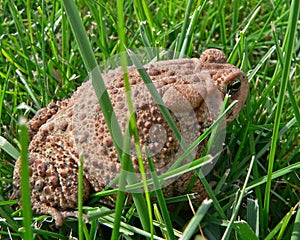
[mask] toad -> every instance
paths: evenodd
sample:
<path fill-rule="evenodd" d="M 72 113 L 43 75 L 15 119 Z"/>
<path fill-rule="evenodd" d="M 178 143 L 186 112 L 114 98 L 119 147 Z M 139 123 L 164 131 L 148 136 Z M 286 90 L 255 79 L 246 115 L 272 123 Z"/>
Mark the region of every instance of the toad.
<path fill-rule="evenodd" d="M 29 132 L 31 141 L 29 147 L 30 180 L 32 209 L 35 214 L 48 214 L 53 216 L 56 221 L 57 226 L 62 226 L 66 213 L 72 211 L 77 207 L 79 154 L 83 155 L 83 170 L 84 174 L 83 185 L 83 201 L 87 200 L 92 193 L 101 191 L 110 184 L 118 175 L 121 169 L 120 160 L 96 96 L 91 79 L 77 89 L 70 98 L 63 101 L 52 102 L 46 107 L 38 111 L 34 117 L 28 123 Z M 216 49 L 207 49 L 199 58 L 167 60 L 150 63 L 144 66 L 160 96 L 163 103 L 170 113 L 183 138 L 179 141 L 162 114 L 158 105 L 150 94 L 137 69 L 133 66 L 128 67 L 128 73 L 131 89 L 132 100 L 143 160 L 147 173 L 150 173 L 148 162 L 149 154 L 158 174 L 163 174 L 170 168 L 183 153 L 182 139 L 187 147 L 194 142 L 213 122 L 218 116 L 224 97 L 227 93 L 231 96 L 230 101 L 237 100 L 237 103 L 226 117 L 227 122 L 235 118 L 244 105 L 248 90 L 248 83 L 246 75 L 234 65 L 228 64 L 224 53 Z M 128 122 L 128 110 L 123 78 L 123 71 L 120 67 L 106 72 L 103 76 L 115 113 L 115 117 L 124 135 Z M 190 182 L 194 175 L 193 170 L 169 181 L 162 186 L 165 197 L 182 195 L 186 193 Z M 16 163 L 14 171 L 14 187 L 13 198 L 20 198 L 20 158 Z M 207 193 L 198 178 L 189 191 L 198 193 L 198 203 L 207 198 Z M 205 146 L 205 140 L 191 154 L 193 158 L 184 159 L 181 165 L 202 156 Z M 139 175 L 139 167 L 134 144 L 130 151 L 134 169 Z M 114 197 L 104 197 L 102 202 L 110 204 Z"/>

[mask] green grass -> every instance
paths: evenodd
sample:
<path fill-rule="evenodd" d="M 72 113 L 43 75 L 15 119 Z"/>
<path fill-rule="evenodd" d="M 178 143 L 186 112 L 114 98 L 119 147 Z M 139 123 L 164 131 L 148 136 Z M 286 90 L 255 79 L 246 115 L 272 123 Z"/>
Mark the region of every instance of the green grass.
<path fill-rule="evenodd" d="M 20 238 L 47 239 L 77 237 L 81 239 L 108 239 L 112 228 L 113 238 L 134 239 L 144 236 L 148 238 L 189 239 L 192 233 L 200 235 L 199 224 L 204 235 L 209 239 L 300 239 L 300 182 L 299 178 L 300 166 L 299 136 L 300 122 L 300 48 L 299 1 L 280 0 L 275 2 L 261 1 L 168 1 L 134 1 L 111 3 L 99 1 L 76 1 L 75 5 L 70 1 L 44 1 L 40 2 L 3 0 L 0 5 L 0 113 L 1 117 L 0 140 L 0 238 Z M 221 49 L 226 53 L 229 62 L 241 68 L 248 75 L 250 88 L 246 103 L 239 115 L 226 129 L 227 134 L 223 152 L 211 174 L 211 179 L 204 179 L 203 183 L 214 201 L 206 203 L 195 210 L 195 215 L 190 222 L 173 212 L 169 214 L 166 207 L 167 200 L 157 191 L 157 203 L 151 203 L 141 194 L 134 195 L 134 205 L 126 209 L 123 205 L 123 191 L 113 190 L 120 195 L 114 210 L 95 203 L 98 195 L 78 209 L 89 217 L 91 223 L 79 222 L 79 231 L 76 219 L 67 219 L 62 229 L 56 229 L 46 216 L 35 216 L 31 219 L 28 204 L 24 208 L 22 213 L 11 206 L 17 202 L 9 199 L 12 189 L 12 177 L 14 164 L 20 153 L 24 154 L 26 142 L 19 134 L 24 134 L 24 125 L 19 125 L 22 115 L 29 119 L 40 109 L 50 102 L 68 98 L 90 73 L 100 75 L 98 71 L 92 71 L 97 64 L 105 61 L 119 52 L 128 49 L 134 50 L 143 47 L 169 48 L 179 56 L 198 57 L 206 48 L 215 47 Z M 107 95 L 101 93 L 99 99 L 109 121 L 111 105 Z M 162 176 L 153 176 L 153 184 L 159 184 L 159 180 L 169 178 L 168 174 L 180 174 L 188 169 L 178 168 Z M 123 163 L 127 163 L 130 156 L 118 151 Z M 135 187 L 146 188 L 146 182 L 136 184 L 136 179 L 131 179 Z M 128 145 L 128 132 L 124 137 L 124 148 Z M 199 167 L 205 159 L 201 159 L 191 167 Z M 130 171 L 130 165 L 123 164 L 122 169 Z M 114 191 L 109 190 L 100 194 L 104 195 Z M 133 118 L 130 123 L 131 127 L 135 124 Z M 24 186 L 28 182 L 25 175 Z M 209 185 L 211 181 L 215 183 L 213 187 Z M 155 53 L 148 51 L 148 56 Z"/>

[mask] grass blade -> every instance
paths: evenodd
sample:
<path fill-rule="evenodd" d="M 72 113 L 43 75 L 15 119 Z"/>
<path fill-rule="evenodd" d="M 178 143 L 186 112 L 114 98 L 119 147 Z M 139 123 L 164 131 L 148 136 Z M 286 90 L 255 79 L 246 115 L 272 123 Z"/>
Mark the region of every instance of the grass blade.
<path fill-rule="evenodd" d="M 122 133 L 120 128 L 117 122 L 112 122 L 115 115 L 109 96 L 99 68 L 96 61 L 92 48 L 89 42 L 81 20 L 76 6 L 74 1 L 63 0 L 64 7 L 66 11 L 71 27 L 75 36 L 76 41 L 79 47 L 80 52 L 86 68 L 89 73 L 98 99 L 107 125 L 108 127 L 119 157 L 122 155 L 122 141 L 117 139 L 122 139 Z M 112 126 L 114 127 L 114 131 L 112 133 Z"/>
<path fill-rule="evenodd" d="M 190 240 L 193 235 L 196 229 L 210 207 L 212 203 L 212 201 L 210 198 L 209 200 L 205 199 L 198 209 L 196 213 L 190 221 L 188 225 L 186 227 L 180 240 Z"/>
<path fill-rule="evenodd" d="M 19 151 L 10 144 L 6 139 L 1 136 L 0 137 L 0 149 L 2 149 L 6 152 L 12 157 L 16 160 L 16 158 L 17 160 L 20 154 Z"/>
<path fill-rule="evenodd" d="M 129 123 L 125 126 L 127 126 L 125 133 L 124 140 L 123 138 L 124 144 L 123 143 L 124 149 L 123 153 L 121 157 L 121 166 L 122 170 L 120 174 L 119 183 L 119 189 L 117 193 L 115 217 L 114 220 L 113 229 L 111 239 L 118 239 L 120 234 L 121 219 L 125 196 L 125 188 L 126 184 L 127 172 L 131 160 L 129 155 L 130 149 L 130 142 Z M 124 29 L 124 23 L 123 6 L 124 2 L 121 0 L 117 0 L 118 20 L 118 35 L 120 39 L 120 51 L 126 46 L 125 37 L 123 27 Z M 127 60 L 121 52 L 121 65 L 123 69 L 124 85 L 127 87 L 129 87 L 126 81 L 126 79 L 128 83 L 128 74 L 126 74 L 127 70 Z M 126 98 L 127 96 L 127 91 L 126 92 Z M 128 103 L 128 97 L 127 100 Z M 143 225 L 143 220 L 142 223 Z"/>
<path fill-rule="evenodd" d="M 253 156 L 249 166 L 246 178 L 242 189 L 240 193 L 240 195 L 237 202 L 230 220 L 228 225 L 222 237 L 222 240 L 229 239 L 230 237 L 231 230 L 234 225 L 234 222 L 238 214 L 238 212 L 242 202 L 246 188 L 250 175 L 253 165 L 255 158 L 254 156 Z"/>
<path fill-rule="evenodd" d="M 112 105 L 104 82 L 92 50 L 91 45 L 90 45 L 76 6 L 73 1 L 62 0 L 77 43 L 79 46 L 80 52 L 88 72 L 91 74 L 92 82 L 102 110 L 105 120 L 110 132 L 114 145 L 116 148 L 119 158 L 123 157 L 122 161 L 122 170 L 128 171 L 129 165 L 128 166 L 129 160 L 127 154 L 123 155 L 122 151 L 123 139 L 122 133 L 119 125 L 117 121 L 113 122 L 115 114 Z M 125 184 L 125 179 L 126 175 L 121 174 L 120 181 L 120 190 L 118 193 L 118 197 L 116 207 L 116 211 L 117 215 L 115 223 L 115 227 L 113 231 L 112 237 L 117 237 L 119 234 L 119 227 L 122 210 L 124 195 L 123 188 Z"/>
<path fill-rule="evenodd" d="M 32 234 L 32 230 L 31 225 L 32 219 L 31 200 L 30 196 L 31 192 L 30 189 L 29 172 L 28 151 L 28 145 L 29 141 L 28 132 L 25 120 L 24 119 L 20 119 L 20 137 L 21 151 L 20 155 L 21 167 L 21 195 L 22 201 L 21 201 L 23 212 L 23 222 L 24 230 L 23 238 L 26 240 L 31 240 L 33 236 Z"/>
<path fill-rule="evenodd" d="M 298 204 L 298 208 L 297 213 L 295 218 L 294 227 L 292 235 L 291 240 L 300 240 L 300 204 Z"/>
<path fill-rule="evenodd" d="M 141 223 L 145 231 L 150 231 L 152 236 L 154 233 L 154 229 L 152 224 L 150 224 L 152 221 L 152 214 L 149 193 L 146 182 L 145 169 L 143 163 L 137 128 L 133 105 L 131 95 L 129 79 L 127 68 L 128 64 L 127 60 L 127 56 L 125 54 L 126 41 L 125 40 L 125 31 L 124 0 L 117 0 L 118 18 L 118 33 L 120 40 L 121 64 L 123 71 L 124 83 L 126 94 L 126 98 L 130 117 L 128 126 L 126 130 L 128 136 L 125 136 L 124 142 L 128 146 L 123 154 L 126 159 L 122 159 L 122 164 L 127 163 L 128 167 L 125 167 L 122 166 L 122 170 L 128 171 L 129 166 L 131 168 L 131 172 L 134 173 L 134 172 L 129 154 L 130 150 L 130 130 L 132 131 L 134 138 L 136 151 L 144 188 L 146 199 L 146 204 L 143 196 L 141 192 L 136 192 L 132 193 L 135 204 L 140 217 Z M 111 239 L 115 239 L 119 233 L 118 230 L 120 226 L 121 219 L 119 219 L 122 209 L 124 203 L 119 200 L 119 195 L 123 197 L 124 189 L 121 189 L 122 192 L 118 191 L 117 205 L 118 203 L 120 208 L 116 208 L 117 217 L 115 221 L 113 232 Z M 129 183 L 135 183 L 139 181 L 135 174 L 132 174 L 127 179 Z M 122 175 L 119 181 L 124 184 L 126 174 Z M 144 210 L 147 208 L 147 211 Z"/>
<path fill-rule="evenodd" d="M 180 36 L 175 49 L 175 58 L 178 58 L 179 54 L 182 50 L 185 37 L 188 27 L 189 19 L 191 11 L 192 4 L 195 2 L 191 0 L 189 0 L 187 4 L 186 10 L 185 12 L 183 24 L 181 29 Z"/>
<path fill-rule="evenodd" d="M 179 58 L 182 58 L 186 56 L 187 55 L 189 55 L 187 51 L 191 46 L 191 42 L 194 31 L 197 21 L 199 21 L 200 14 L 201 14 L 203 9 L 207 2 L 206 0 L 201 4 L 201 5 L 196 8 L 193 14 L 188 28 L 187 31 L 184 36 L 184 40 L 182 44 L 182 46 L 180 50 Z"/>
<path fill-rule="evenodd" d="M 83 180 L 84 182 L 83 175 L 83 154 L 80 154 L 79 158 L 78 171 L 78 230 L 79 240 L 83 240 L 83 219 Z"/>
<path fill-rule="evenodd" d="M 255 234 L 253 230 L 249 225 L 247 222 L 243 221 L 238 221 L 234 223 L 234 227 L 236 231 L 240 238 L 240 239 L 247 240 L 259 240 L 259 239 Z"/>
<path fill-rule="evenodd" d="M 270 206 L 271 187 L 273 167 L 274 162 L 277 149 L 277 144 L 279 132 L 281 117 L 283 109 L 285 96 L 287 85 L 289 78 L 292 55 L 297 27 L 297 22 L 299 14 L 300 4 L 298 0 L 293 0 L 291 4 L 289 19 L 284 43 L 283 44 L 283 48 L 285 51 L 284 60 L 284 64 L 279 94 L 278 99 L 278 106 L 276 109 L 274 127 L 272 136 L 272 140 L 269 158 L 268 172 L 268 176 L 265 193 L 264 202 L 264 218 L 263 220 L 265 230 L 268 228 L 269 210 Z"/>
<path fill-rule="evenodd" d="M 282 222 L 282 227 L 281 225 L 280 231 L 277 238 L 275 239 L 279 240 L 284 239 L 284 234 L 288 225 L 289 223 L 290 225 L 290 221 L 292 217 L 295 212 L 295 209 L 299 206 L 294 206 L 296 207 L 291 208 L 289 212 L 287 213 Z"/>
<path fill-rule="evenodd" d="M 152 28 L 153 30 L 153 20 L 148 7 L 148 2 L 147 4 L 145 0 L 133 0 L 134 10 L 139 21 L 140 28 L 142 39 L 143 39 L 144 47 L 148 48 L 149 47 L 154 46 L 155 42 Z"/>
<path fill-rule="evenodd" d="M 265 240 L 270 240 L 274 239 L 275 235 L 279 232 L 278 237 L 275 238 L 278 239 L 282 239 L 282 235 L 287 226 L 287 225 L 291 218 L 297 206 L 295 206 L 294 208 L 293 206 L 290 210 L 282 219 L 273 229 L 266 237 Z M 296 204 L 298 205 L 300 203 Z M 298 230 L 299 232 L 299 229 Z"/>
<path fill-rule="evenodd" d="M 258 235 L 259 237 L 259 212 L 258 201 L 253 199 L 248 198 L 247 201 L 247 221 L 249 225 L 255 233 L 257 237 Z"/>
<path fill-rule="evenodd" d="M 155 171 L 155 168 L 153 163 L 149 156 L 148 155 L 148 160 L 150 171 L 151 171 L 156 194 L 159 206 L 161 210 L 163 219 L 165 223 L 166 227 L 166 233 L 168 237 L 168 239 L 173 240 L 171 239 L 176 239 L 173 232 L 172 223 L 168 211 L 165 199 L 164 198 L 163 192 L 161 188 L 161 184 L 159 182 L 157 175 Z"/>
<path fill-rule="evenodd" d="M 225 22 L 225 6 L 224 8 L 225 1 L 223 0 L 219 0 L 218 3 L 218 11 L 220 27 L 220 32 L 222 41 L 223 49 L 226 55 L 227 51 L 226 47 L 227 45 L 226 31 Z"/>

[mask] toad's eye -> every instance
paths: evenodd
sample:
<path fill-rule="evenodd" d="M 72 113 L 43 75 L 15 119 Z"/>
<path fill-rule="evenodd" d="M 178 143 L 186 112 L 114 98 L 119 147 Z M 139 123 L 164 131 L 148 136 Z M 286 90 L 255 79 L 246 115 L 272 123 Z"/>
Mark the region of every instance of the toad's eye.
<path fill-rule="evenodd" d="M 234 79 L 231 83 L 228 84 L 227 91 L 229 94 L 233 93 L 238 92 L 241 86 L 241 79 L 239 78 Z"/>

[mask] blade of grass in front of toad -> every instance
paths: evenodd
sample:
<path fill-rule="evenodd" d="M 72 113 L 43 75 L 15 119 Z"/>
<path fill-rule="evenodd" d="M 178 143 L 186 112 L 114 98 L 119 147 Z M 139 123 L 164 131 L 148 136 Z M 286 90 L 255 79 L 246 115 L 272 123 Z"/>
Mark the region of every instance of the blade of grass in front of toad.
<path fill-rule="evenodd" d="M 92 82 L 102 110 L 106 123 L 108 127 L 119 157 L 120 159 L 122 156 L 122 142 L 123 136 L 119 124 L 115 121 L 113 122 L 116 116 L 113 109 L 107 90 L 96 61 L 91 46 L 89 42 L 81 20 L 76 6 L 74 2 L 72 1 L 63 0 L 63 4 L 71 26 L 73 32 L 75 36 L 76 41 L 79 47 L 83 60 L 88 72 L 91 73 Z M 144 210 L 144 213 L 140 217 L 140 218 L 144 228 L 146 229 L 151 224 L 147 224 L 148 218 L 144 216 L 147 215 Z M 144 206 L 145 204 L 140 193 L 137 198 L 138 206 Z M 132 172 L 133 170 L 132 164 L 128 161 L 123 161 L 130 163 L 125 165 L 127 167 L 124 171 Z M 116 222 L 120 221 L 120 215 L 116 220 Z M 114 129 L 111 129 L 113 125 Z"/>
<path fill-rule="evenodd" d="M 266 186 L 264 201 L 263 227 L 266 232 L 268 228 L 269 211 L 270 205 L 270 197 L 273 166 L 277 149 L 277 144 L 279 132 L 281 117 L 283 109 L 286 90 L 287 86 L 287 82 L 289 81 L 289 76 L 292 57 L 292 52 L 293 52 L 295 36 L 297 28 L 297 23 L 299 14 L 300 4 L 298 0 L 293 0 L 291 4 L 290 12 L 287 29 L 283 45 L 283 48 L 285 52 L 284 59 L 284 63 L 278 99 L 278 106 L 276 109 L 274 126 L 273 130 L 271 147 L 270 151 L 268 169 L 268 178 Z M 274 72 L 274 76 L 276 75 Z M 277 63 L 280 64 L 280 62 Z"/>
<path fill-rule="evenodd" d="M 154 186 L 156 190 L 155 190 L 158 202 L 159 205 L 162 212 L 163 219 L 166 227 L 166 232 L 169 240 L 175 239 L 174 232 L 172 227 L 172 223 L 168 211 L 166 202 L 164 198 L 163 192 L 157 176 L 153 162 L 149 155 L 148 150 L 147 152 L 147 157 L 149 166 L 153 180 Z"/>
<path fill-rule="evenodd" d="M 76 6 L 73 1 L 62 0 L 63 4 L 67 14 L 70 25 L 75 36 L 76 43 L 78 44 L 81 55 L 87 70 L 91 75 L 93 85 L 107 124 L 117 151 L 118 155 L 121 156 L 122 152 L 121 142 L 116 140 L 116 136 L 122 139 L 122 135 L 120 127 L 117 123 L 112 125 L 112 120 L 115 115 L 107 90 L 99 69 L 91 46 L 89 42 L 81 20 Z M 114 134 L 112 134 L 111 126 L 115 125 Z"/>
<path fill-rule="evenodd" d="M 87 70 L 91 73 L 92 77 L 93 85 L 95 89 L 96 94 L 99 100 L 101 108 L 111 135 L 119 157 L 122 158 L 122 147 L 123 143 L 120 141 L 123 139 L 121 130 L 119 124 L 111 120 L 116 119 L 115 114 L 110 100 L 103 80 L 101 75 L 100 70 L 97 65 L 94 55 L 81 21 L 75 3 L 71 1 L 64 0 L 63 3 L 64 4 L 69 21 L 74 34 Z M 145 209 L 145 203 L 143 198 L 141 194 L 133 194 L 136 204 L 138 210 L 140 214 L 141 212 L 140 218 L 144 229 L 148 229 L 150 225 L 146 212 L 142 210 Z M 124 160 L 124 162 L 129 162 L 124 166 L 127 168 L 122 168 L 123 171 L 133 172 L 133 168 L 130 161 Z M 116 220 L 116 222 L 120 222 L 120 215 Z M 121 209 L 123 208 L 118 208 L 121 215 Z M 121 200 L 116 204 L 120 204 Z M 113 133 L 112 131 L 112 127 L 113 125 Z M 120 175 L 124 177 L 126 175 Z M 119 194 L 125 194 L 123 192 Z"/>
<path fill-rule="evenodd" d="M 132 192 L 139 216 L 143 215 L 145 220 L 147 216 L 149 219 L 149 221 L 143 223 L 145 231 L 149 229 L 152 237 L 154 233 L 154 225 L 149 223 L 153 222 L 150 196 L 148 186 L 146 180 L 146 174 L 145 167 L 143 161 L 141 147 L 139 142 L 139 138 L 134 110 L 134 108 L 131 99 L 130 87 L 129 83 L 128 72 L 124 69 L 124 78 L 126 93 L 127 102 L 128 104 L 129 116 L 131 116 L 129 120 L 128 129 L 130 129 L 132 133 L 128 132 L 127 134 L 133 134 L 135 143 L 136 155 L 138 160 L 139 170 L 141 175 L 146 201 L 148 213 L 148 216 L 144 214 L 144 204 L 140 204 L 137 198 L 141 193 Z M 135 174 L 127 179 L 129 184 L 139 182 Z M 130 135 L 127 141 L 128 143 L 128 147 L 125 154 L 130 151 Z M 117 205 L 119 202 L 120 208 L 120 213 L 123 207 L 123 203 L 117 199 Z M 126 161 L 131 161 L 130 156 L 126 156 Z M 123 69 L 127 67 L 127 59 L 123 66 Z M 128 57 L 123 54 L 125 59 Z M 119 189 L 123 192 L 124 188 Z M 120 177 L 120 182 L 122 179 Z M 117 214 L 119 212 L 116 210 Z M 125 176 L 124 179 L 125 181 Z M 150 229 L 149 228 L 150 225 Z"/>
<path fill-rule="evenodd" d="M 83 175 L 83 164 L 84 158 L 82 152 L 79 156 L 78 171 L 78 236 L 79 240 L 83 240 L 83 201 L 83 180 L 84 182 Z"/>
<path fill-rule="evenodd" d="M 142 157 L 135 117 L 133 105 L 131 98 L 130 86 L 127 68 L 128 64 L 127 60 L 127 56 L 125 53 L 125 48 L 126 44 L 125 37 L 125 27 L 124 4 L 123 0 L 117 0 L 118 20 L 118 33 L 120 40 L 121 64 L 123 71 L 124 84 L 126 93 L 126 99 L 127 101 L 130 119 L 129 120 L 129 124 L 126 130 L 126 134 L 124 140 L 124 147 L 127 146 L 124 150 L 126 150 L 123 153 L 124 159 L 122 159 L 122 172 L 119 180 L 119 184 L 121 187 L 118 192 L 116 204 L 116 211 L 113 231 L 112 234 L 111 239 L 116 239 L 119 235 L 119 231 L 121 219 L 121 215 L 123 207 L 124 201 L 123 202 L 126 176 L 125 171 L 127 172 L 128 167 L 126 166 L 131 164 L 130 154 L 130 130 L 132 130 L 134 137 L 136 152 L 141 175 L 145 193 L 148 213 L 145 209 L 146 206 L 141 193 L 133 192 L 132 193 L 133 198 L 136 205 L 137 211 L 141 220 L 142 225 L 144 229 L 151 232 L 151 236 L 153 236 L 154 230 L 152 223 L 152 213 L 150 200 L 148 188 L 146 182 L 145 169 L 143 163 Z M 126 180 L 130 183 L 134 183 L 139 182 L 135 174 L 131 174 Z"/>
<path fill-rule="evenodd" d="M 30 196 L 31 190 L 30 192 L 29 177 L 29 172 L 28 151 L 28 142 L 29 144 L 28 130 L 26 124 L 25 119 L 20 119 L 20 137 L 21 151 L 20 155 L 21 165 L 21 199 L 22 199 L 21 203 L 23 211 L 23 225 L 25 229 L 23 236 L 24 240 L 29 240 L 33 238 L 31 224 L 32 220 L 32 216 L 31 203 Z"/>

